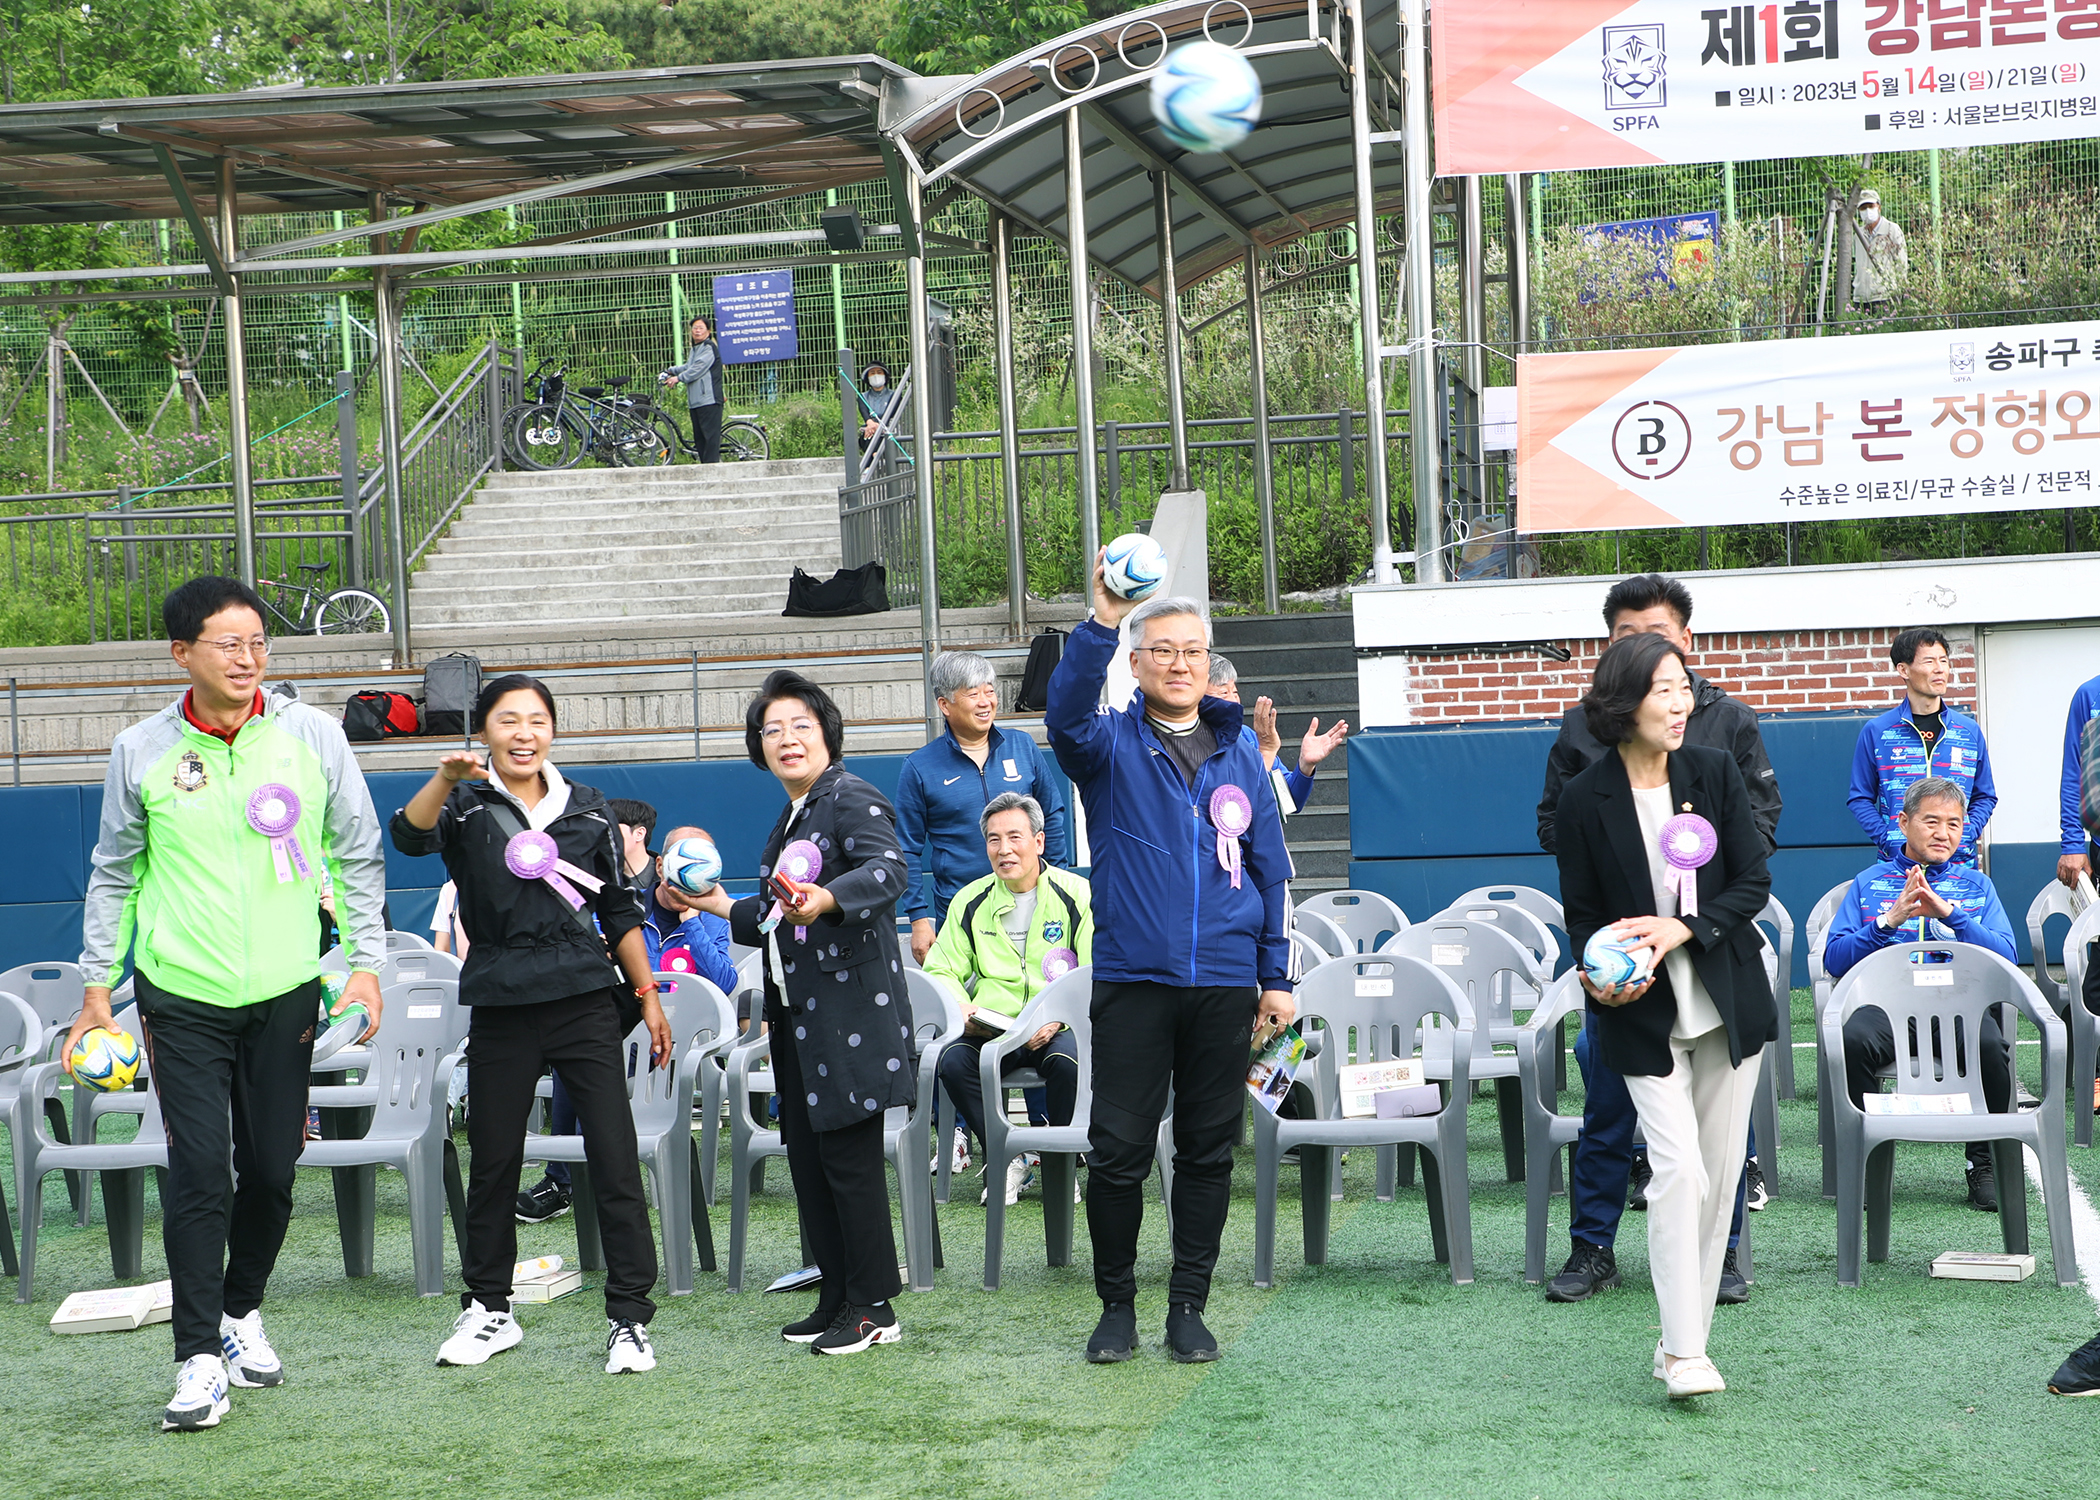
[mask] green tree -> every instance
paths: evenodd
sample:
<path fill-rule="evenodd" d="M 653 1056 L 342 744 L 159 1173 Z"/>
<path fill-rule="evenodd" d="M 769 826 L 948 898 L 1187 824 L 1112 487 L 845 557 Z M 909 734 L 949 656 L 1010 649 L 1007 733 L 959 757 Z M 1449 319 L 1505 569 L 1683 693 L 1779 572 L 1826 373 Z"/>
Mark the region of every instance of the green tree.
<path fill-rule="evenodd" d="M 239 89 L 254 80 L 247 56 L 247 34 L 212 0 L 97 0 L 93 5 L 57 0 L 0 0 L 0 103 L 198 93 Z"/>
<path fill-rule="evenodd" d="M 228 0 L 241 8 L 258 52 L 269 56 L 288 79 L 315 85 L 373 85 L 450 79 L 524 77 L 609 70 L 627 67 L 633 61 L 623 47 L 593 20 L 572 20 L 568 0 Z"/>
<path fill-rule="evenodd" d="M 844 56 L 879 52 L 899 7 L 898 0 L 661 0 L 575 0 L 575 15 L 601 25 L 642 66 L 667 66 Z"/>
<path fill-rule="evenodd" d="M 1086 26 L 1091 18 L 1084 0 L 907 0 L 895 12 L 895 24 L 881 45 L 883 54 L 926 75 L 974 74 L 1060 34 Z"/>

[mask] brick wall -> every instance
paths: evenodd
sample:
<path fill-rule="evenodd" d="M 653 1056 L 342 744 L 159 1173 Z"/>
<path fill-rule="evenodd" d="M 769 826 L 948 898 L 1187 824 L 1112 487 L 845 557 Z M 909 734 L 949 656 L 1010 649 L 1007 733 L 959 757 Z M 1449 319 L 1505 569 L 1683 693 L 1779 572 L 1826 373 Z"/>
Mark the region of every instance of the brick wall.
<path fill-rule="evenodd" d="M 1695 635 L 1692 668 L 1762 713 L 1887 708 L 1903 691 L 1886 654 L 1897 629 Z M 1573 654 L 1568 662 L 1514 653 L 1407 658 L 1406 722 L 1489 721 L 1561 716 L 1586 691 L 1604 642 L 1596 638 L 1553 642 Z M 1949 629 L 1953 674 L 1948 696 L 1960 704 L 1974 704 L 1976 687 L 1973 635 Z"/>

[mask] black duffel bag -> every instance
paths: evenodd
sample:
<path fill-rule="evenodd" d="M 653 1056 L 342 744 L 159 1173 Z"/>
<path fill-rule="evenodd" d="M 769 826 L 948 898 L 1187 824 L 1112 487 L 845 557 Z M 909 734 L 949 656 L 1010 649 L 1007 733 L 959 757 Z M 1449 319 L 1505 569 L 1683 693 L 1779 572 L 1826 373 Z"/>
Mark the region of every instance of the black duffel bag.
<path fill-rule="evenodd" d="M 886 612 L 890 608 L 886 591 L 886 568 L 881 561 L 873 561 L 852 569 L 841 569 L 828 580 L 819 580 L 798 567 L 791 577 L 784 615 L 809 617 L 842 616 Z"/>

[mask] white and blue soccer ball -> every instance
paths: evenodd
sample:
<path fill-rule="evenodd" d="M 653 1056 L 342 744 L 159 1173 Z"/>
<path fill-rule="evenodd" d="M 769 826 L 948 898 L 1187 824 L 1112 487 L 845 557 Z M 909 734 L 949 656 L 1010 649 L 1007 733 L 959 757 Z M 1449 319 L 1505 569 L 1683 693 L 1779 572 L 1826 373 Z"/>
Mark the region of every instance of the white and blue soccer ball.
<path fill-rule="evenodd" d="M 125 1030 L 96 1027 L 84 1032 L 68 1057 L 69 1070 L 80 1085 L 97 1092 L 113 1092 L 129 1088 L 135 1079 L 142 1059 L 138 1040 Z"/>
<path fill-rule="evenodd" d="M 1163 547 L 1151 537 L 1134 532 L 1117 537 L 1106 545 L 1103 561 L 1104 582 L 1111 593 L 1120 598 L 1134 602 L 1141 601 L 1158 591 L 1164 582 L 1168 571 L 1168 561 Z"/>
<path fill-rule="evenodd" d="M 1601 989 L 1636 985 L 1646 980 L 1652 972 L 1652 949 L 1643 940 L 1618 938 L 1612 927 L 1598 929 L 1584 946 L 1583 967 L 1592 984 Z"/>
<path fill-rule="evenodd" d="M 703 895 L 714 889 L 722 874 L 721 856 L 712 842 L 695 836 L 674 841 L 665 851 L 663 857 L 663 872 L 665 879 L 678 889 L 692 895 Z"/>
<path fill-rule="evenodd" d="M 1213 153 L 1228 150 L 1244 141 L 1260 119 L 1262 94 L 1259 78 L 1247 60 L 1234 49 L 1212 40 L 1189 41 L 1168 54 L 1150 80 L 1150 110 L 1168 138 L 1188 152 Z"/>

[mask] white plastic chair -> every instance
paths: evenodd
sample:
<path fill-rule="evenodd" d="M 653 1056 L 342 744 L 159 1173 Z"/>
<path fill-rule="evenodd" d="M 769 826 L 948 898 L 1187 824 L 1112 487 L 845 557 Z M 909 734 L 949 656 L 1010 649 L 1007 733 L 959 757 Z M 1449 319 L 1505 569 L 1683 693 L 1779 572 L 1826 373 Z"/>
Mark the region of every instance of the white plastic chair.
<path fill-rule="evenodd" d="M 1342 927 L 1331 919 L 1315 911 L 1301 909 L 1293 914 L 1292 930 L 1307 937 L 1322 950 L 1331 956 L 1337 957 L 1353 955 L 1357 950 L 1356 944 Z"/>
<path fill-rule="evenodd" d="M 1295 912 L 1316 914 L 1334 923 L 1350 940 L 1349 953 L 1374 952 L 1389 935 L 1406 930 L 1411 920 L 1398 905 L 1378 892 L 1351 888 L 1315 893 L 1295 903 Z"/>
<path fill-rule="evenodd" d="M 983 1097 L 986 1198 L 984 1290 L 997 1291 L 1002 1276 L 1006 1206 L 1003 1188 L 1008 1162 L 1031 1150 L 1040 1156 L 1047 1262 L 1052 1268 L 1071 1264 L 1074 1216 L 1073 1192 L 1079 1156 L 1088 1151 L 1092 1090 L 1090 1006 L 1093 986 L 1091 966 L 1080 966 L 1043 988 L 1001 1035 L 986 1042 L 979 1054 L 979 1084 Z M 1003 1060 L 1043 1026 L 1055 1021 L 1069 1028 L 1078 1047 L 1078 1084 L 1072 1121 L 1064 1126 L 1013 1126 L 1005 1108 L 1007 1089 L 1024 1086 L 1019 1076 L 1002 1074 Z"/>
<path fill-rule="evenodd" d="M 1767 938 L 1778 961 L 1772 984 L 1778 1023 L 1777 1050 L 1775 1054 L 1775 1086 L 1778 1097 L 1796 1098 L 1796 1083 L 1793 1063 L 1792 1000 L 1791 979 L 1796 930 L 1792 916 L 1776 896 L 1771 896 L 1756 920 L 1759 926 L 1768 929 Z M 1764 1136 L 1758 1137 L 1762 1154 Z"/>
<path fill-rule="evenodd" d="M 711 1208 L 716 1202 L 716 1188 L 729 1050 L 735 1046 L 733 1041 L 728 1048 L 710 1055 L 700 1072 L 699 1091 L 700 1152 L 702 1201 Z M 756 1036 L 763 1026 L 763 954 L 757 949 L 743 949 L 743 956 L 736 961 L 737 989 L 730 997 L 734 1012 L 740 1008 L 748 1016 L 749 1034 Z"/>
<path fill-rule="evenodd" d="M 2100 904 L 2087 909 L 2074 923 L 2064 942 L 2065 970 L 2062 1011 L 2069 1033 L 2069 1082 L 2074 1138 L 2079 1146 L 2091 1148 L 2094 1134 L 2091 1095 L 2100 1045 L 2100 1018 L 2087 1009 L 2082 994 L 2089 963 L 2089 944 L 2100 940 Z"/>
<path fill-rule="evenodd" d="M 1555 980 L 1521 1029 L 1524 1036 L 1517 1049 L 1525 1113 L 1526 1169 L 1525 1281 L 1536 1285 L 1544 1280 L 1549 1199 L 1557 1188 L 1560 1149 L 1574 1145 L 1582 1132 L 1583 1116 L 1559 1114 L 1553 1059 L 1563 1046 L 1563 1023 L 1570 1014 L 1580 1018 L 1586 1005 L 1578 970 L 1571 969 Z"/>
<path fill-rule="evenodd" d="M 1824 965 L 1828 931 L 1842 902 L 1851 888 L 1850 880 L 1830 888 L 1814 905 L 1804 926 L 1808 945 L 1808 970 L 1811 983 L 1813 1025 L 1818 1085 L 1818 1136 L 1822 1159 L 1822 1196 L 1826 1199 L 1836 1198 L 1836 1152 L 1831 1098 L 1823 1082 L 1829 1077 L 1829 1061 L 1824 1054 L 1824 1014 L 1836 983 Z"/>
<path fill-rule="evenodd" d="M 2031 968 L 2036 987 L 2053 1008 L 2061 1015 L 2065 1009 L 2064 998 L 2046 960 L 2046 925 L 2052 918 L 2061 917 L 2074 925 L 2080 915 L 2075 891 L 2052 878 L 2037 892 L 2027 911 L 2026 923 L 2031 945 Z M 2064 953 L 2068 960 L 2068 941 Z"/>

